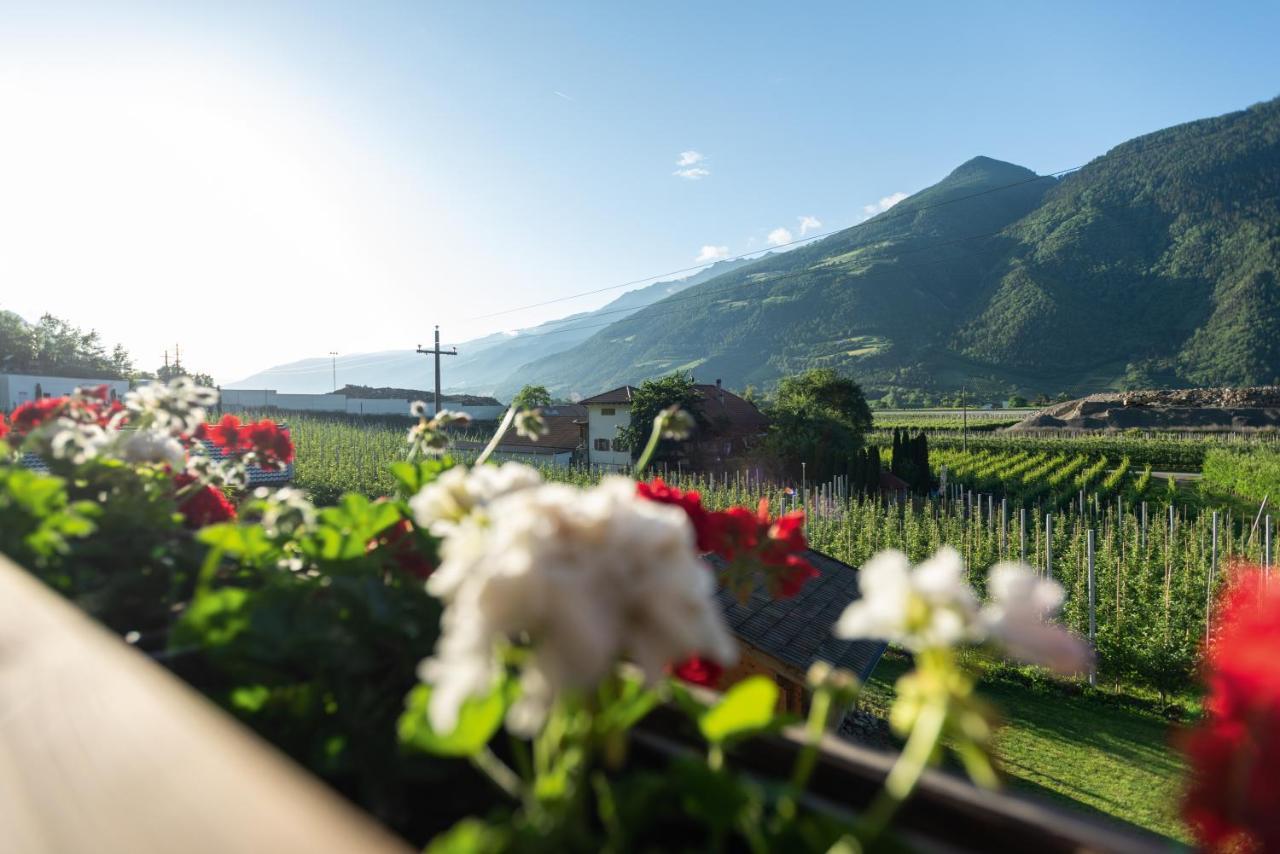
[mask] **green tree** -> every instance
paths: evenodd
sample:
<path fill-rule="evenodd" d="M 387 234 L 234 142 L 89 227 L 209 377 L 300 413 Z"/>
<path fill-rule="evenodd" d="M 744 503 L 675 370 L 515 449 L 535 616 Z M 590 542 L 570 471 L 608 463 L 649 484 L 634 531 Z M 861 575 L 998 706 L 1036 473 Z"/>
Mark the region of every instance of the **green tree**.
<path fill-rule="evenodd" d="M 1020 394 L 1013 394 L 1008 398 L 1007 403 L 1010 408 L 1023 408 L 1028 406 L 1028 401 L 1026 397 Z"/>
<path fill-rule="evenodd" d="M 515 396 L 512 401 L 512 407 L 519 410 L 537 409 L 550 406 L 553 401 L 547 387 L 540 385 L 525 385 Z"/>
<path fill-rule="evenodd" d="M 35 324 L 29 324 L 14 312 L 2 311 L 0 315 L 0 371 L 104 379 L 123 378 L 128 376 L 131 365 L 127 352 L 119 345 L 109 354 L 96 330 L 85 331 L 55 316 L 46 314 Z"/>
<path fill-rule="evenodd" d="M 764 447 L 775 464 L 787 476 L 799 478 L 804 470 L 812 481 L 825 480 L 836 474 L 853 473 L 857 453 L 862 448 L 864 433 L 871 428 L 872 414 L 861 388 L 856 382 L 829 369 L 813 369 L 802 374 L 785 378 L 780 382 L 769 414 L 771 423 Z"/>
<path fill-rule="evenodd" d="M 685 372 L 676 372 L 668 376 L 643 382 L 632 395 L 630 413 L 630 425 L 619 430 L 619 437 L 635 458 L 644 447 L 651 433 L 655 417 L 669 406 L 678 405 L 694 416 L 698 432 L 707 426 L 701 407 L 702 396 L 695 387 L 692 376 Z M 664 440 L 654 458 L 658 460 L 671 459 L 676 443 Z"/>

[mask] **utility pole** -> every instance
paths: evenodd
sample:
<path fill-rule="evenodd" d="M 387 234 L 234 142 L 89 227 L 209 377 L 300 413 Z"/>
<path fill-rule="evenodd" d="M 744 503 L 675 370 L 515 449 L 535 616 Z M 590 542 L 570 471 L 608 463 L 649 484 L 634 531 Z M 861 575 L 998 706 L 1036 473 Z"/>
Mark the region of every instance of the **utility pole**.
<path fill-rule="evenodd" d="M 338 389 L 336 382 L 336 356 L 339 354 L 335 351 L 329 351 L 329 355 L 331 356 L 332 366 L 332 387 L 334 392 L 336 393 Z"/>
<path fill-rule="evenodd" d="M 435 357 L 434 416 L 441 411 L 441 394 L 440 355 L 457 355 L 456 348 L 446 351 L 441 350 L 440 345 L 439 328 L 437 324 L 434 329 L 434 347 L 430 350 L 425 350 L 419 344 L 416 352 L 420 354 L 431 355 Z"/>

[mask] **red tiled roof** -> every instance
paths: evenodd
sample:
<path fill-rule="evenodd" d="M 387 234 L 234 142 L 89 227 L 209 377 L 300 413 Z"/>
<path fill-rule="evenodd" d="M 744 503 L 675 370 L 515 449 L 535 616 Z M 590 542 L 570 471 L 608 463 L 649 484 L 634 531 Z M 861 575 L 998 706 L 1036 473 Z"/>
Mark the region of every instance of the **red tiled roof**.
<path fill-rule="evenodd" d="M 711 384 L 696 384 L 695 389 L 702 394 L 703 399 L 699 407 L 702 413 L 714 427 L 721 430 L 758 432 L 764 430 L 768 424 L 768 420 L 754 405 L 737 395 L 719 386 Z"/>
<path fill-rule="evenodd" d="M 498 447 L 503 448 L 518 446 L 535 449 L 575 450 L 582 444 L 582 433 L 579 425 L 583 418 L 572 414 L 564 415 L 543 415 L 548 429 L 548 434 L 535 441 L 518 435 L 514 427 L 509 428 L 500 441 Z M 545 412 L 554 409 L 567 409 L 571 407 L 549 407 Z"/>
<path fill-rule="evenodd" d="M 631 402 L 635 387 L 628 385 L 623 386 L 579 401 L 579 405 L 622 404 Z"/>

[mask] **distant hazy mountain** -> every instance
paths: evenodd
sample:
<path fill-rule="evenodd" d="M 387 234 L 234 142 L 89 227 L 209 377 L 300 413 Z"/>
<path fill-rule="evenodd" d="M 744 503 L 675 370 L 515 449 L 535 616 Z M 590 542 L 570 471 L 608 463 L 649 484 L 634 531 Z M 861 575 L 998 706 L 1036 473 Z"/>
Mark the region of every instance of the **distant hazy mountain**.
<path fill-rule="evenodd" d="M 626 317 L 648 305 L 751 262 L 741 260 L 720 261 L 688 278 L 660 281 L 626 293 L 597 310 L 575 314 L 529 328 L 493 334 L 458 344 L 459 355 L 442 361 L 442 384 L 446 391 L 488 395 L 519 365 L 551 356 L 583 342 L 609 323 Z M 430 384 L 433 368 L 431 359 L 408 351 L 386 351 L 338 356 L 337 363 L 338 384 L 381 386 L 420 387 Z M 329 358 L 313 358 L 276 366 L 225 385 L 229 388 L 269 388 L 292 393 L 321 393 L 333 391 L 333 366 Z"/>
<path fill-rule="evenodd" d="M 985 156 L 969 160 L 938 183 L 875 218 L 802 248 L 753 262 L 630 314 L 573 347 L 517 367 L 496 389 L 500 396 L 527 382 L 543 383 L 559 394 L 589 394 L 681 368 L 705 382 L 719 377 L 732 387 L 773 384 L 780 376 L 814 366 L 830 366 L 852 375 L 874 392 L 903 389 L 1056 392 L 1127 386 L 1273 383 L 1280 380 L 1280 104 L 1280 98 L 1239 112 L 1173 127 L 1126 142 L 1060 181 Z"/>

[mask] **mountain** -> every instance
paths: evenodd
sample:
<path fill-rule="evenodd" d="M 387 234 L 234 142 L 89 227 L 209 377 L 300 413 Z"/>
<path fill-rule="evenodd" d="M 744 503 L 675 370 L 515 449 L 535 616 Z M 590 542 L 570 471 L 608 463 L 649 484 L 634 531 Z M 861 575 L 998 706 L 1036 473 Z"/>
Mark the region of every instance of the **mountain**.
<path fill-rule="evenodd" d="M 546 358 L 589 339 L 599 329 L 660 300 L 745 265 L 749 261 L 736 259 L 717 262 L 687 278 L 664 280 L 625 293 L 599 309 L 575 314 L 517 331 L 496 333 L 456 345 L 459 355 L 445 360 L 442 366 L 442 384 L 447 391 L 490 395 L 517 365 Z M 388 351 L 338 356 L 335 367 L 340 382 L 358 385 L 418 387 L 428 381 L 432 363 L 414 352 Z M 328 358 L 313 358 L 276 366 L 228 384 L 228 388 L 266 388 L 295 393 L 320 393 L 333 391 L 334 364 Z"/>
<path fill-rule="evenodd" d="M 769 385 L 785 374 L 820 365 L 854 375 L 874 394 L 923 390 L 936 394 L 965 387 L 982 393 L 1084 391 L 1140 385 L 1261 384 L 1280 379 L 1280 102 L 1279 98 L 1236 113 L 1169 128 L 1123 143 L 1065 178 L 1041 177 L 1022 167 L 984 157 L 973 158 L 934 185 L 866 222 L 795 250 L 750 263 L 667 297 L 604 328 L 572 348 L 523 364 L 496 387 L 500 395 L 529 382 L 543 383 L 556 394 L 589 394 L 679 369 L 693 371 L 699 380 L 722 378 L 729 386 Z"/>

